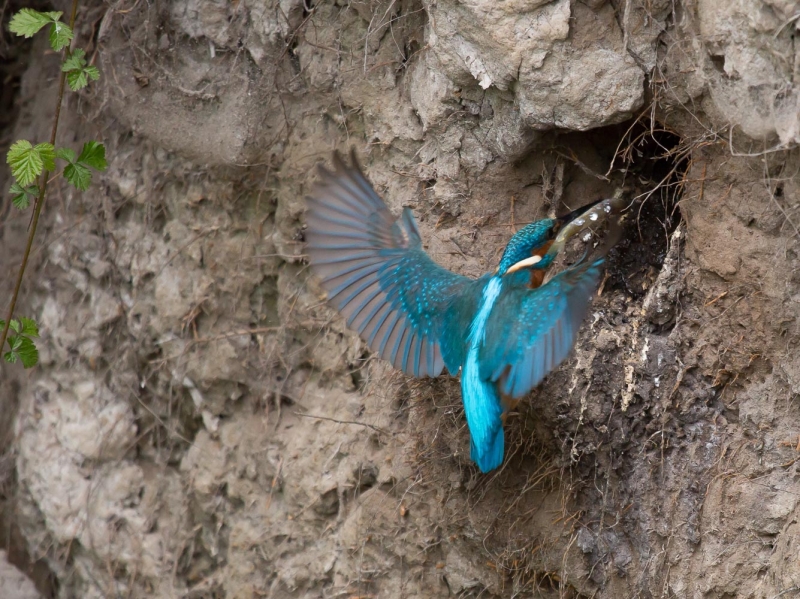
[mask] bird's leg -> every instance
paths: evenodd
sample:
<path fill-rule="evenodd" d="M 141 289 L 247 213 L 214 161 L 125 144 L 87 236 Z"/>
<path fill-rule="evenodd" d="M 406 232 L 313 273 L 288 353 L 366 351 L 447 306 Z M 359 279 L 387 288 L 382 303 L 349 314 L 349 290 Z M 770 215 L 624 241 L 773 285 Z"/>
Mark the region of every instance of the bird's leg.
<path fill-rule="evenodd" d="M 504 394 L 500 393 L 501 403 L 503 407 L 503 411 L 501 417 L 504 426 L 505 426 L 507 418 L 508 413 L 512 410 L 516 409 L 520 402 L 520 399 L 514 399 Z"/>

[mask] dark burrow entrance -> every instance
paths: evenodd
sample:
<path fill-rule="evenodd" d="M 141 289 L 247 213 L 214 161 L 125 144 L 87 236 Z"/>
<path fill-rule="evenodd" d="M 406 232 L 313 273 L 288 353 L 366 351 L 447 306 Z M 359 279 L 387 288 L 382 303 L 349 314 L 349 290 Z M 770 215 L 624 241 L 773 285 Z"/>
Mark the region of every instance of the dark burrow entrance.
<path fill-rule="evenodd" d="M 659 123 L 647 121 L 637 121 L 627 126 L 621 138 L 615 162 L 616 172 L 631 190 L 632 205 L 626 232 L 613 252 L 608 266 L 609 280 L 612 289 L 623 289 L 629 294 L 638 298 L 643 296 L 658 275 L 669 248 L 669 239 L 680 222 L 679 201 L 685 185 L 685 176 L 689 163 L 689 148 L 683 144 L 680 136 Z"/>
<path fill-rule="evenodd" d="M 574 161 L 567 160 L 566 177 L 594 177 L 606 179 L 612 187 L 623 187 L 630 202 L 625 228 L 619 241 L 610 254 L 607 266 L 607 279 L 603 288 L 613 291 L 622 290 L 632 298 L 641 299 L 658 275 L 669 248 L 669 239 L 680 222 L 679 201 L 685 185 L 685 175 L 689 164 L 690 148 L 684 144 L 678 134 L 661 124 L 644 118 L 583 133 L 573 133 L 557 137 L 553 144 L 561 157 L 574 157 Z M 596 162 L 603 166 L 604 171 L 589 174 L 589 170 L 577 157 L 588 152 L 593 155 Z"/>

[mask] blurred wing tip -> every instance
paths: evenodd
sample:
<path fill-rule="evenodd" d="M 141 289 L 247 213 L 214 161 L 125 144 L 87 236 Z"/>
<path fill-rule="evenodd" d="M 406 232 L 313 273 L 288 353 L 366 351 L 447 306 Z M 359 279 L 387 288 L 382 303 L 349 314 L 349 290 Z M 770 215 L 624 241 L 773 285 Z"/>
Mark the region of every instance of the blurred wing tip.
<path fill-rule="evenodd" d="M 351 146 L 349 153 L 350 163 L 350 168 L 361 171 L 360 164 L 357 155 L 355 147 Z"/>
<path fill-rule="evenodd" d="M 354 146 L 349 153 L 349 165 L 345 156 L 337 150 L 334 150 L 332 154 L 332 169 L 328 167 L 321 161 L 317 166 L 319 178 L 312 188 L 310 196 L 318 195 L 323 192 L 332 187 L 343 187 L 342 179 L 349 180 L 355 183 L 359 183 L 360 178 L 366 179 L 357 157 Z"/>
<path fill-rule="evenodd" d="M 348 169 L 348 165 L 346 164 L 344 159 L 342 155 L 340 154 L 338 150 L 334 150 L 332 157 L 332 160 L 335 170 L 337 173 Z"/>
<path fill-rule="evenodd" d="M 317 162 L 317 172 L 320 178 L 323 179 L 329 178 L 334 175 L 329 168 L 322 162 Z M 319 186 L 318 182 L 315 186 Z M 334 163 L 335 165 L 335 160 Z"/>
<path fill-rule="evenodd" d="M 320 207 L 324 205 L 317 194 L 319 186 L 315 184 L 315 187 L 309 194 L 305 196 L 306 208 L 306 212 L 312 211 L 316 208 Z"/>
<path fill-rule="evenodd" d="M 353 171 L 361 172 L 361 168 L 357 156 L 355 147 L 353 145 L 346 155 L 335 149 L 332 156 L 332 160 L 335 170 L 335 174 L 347 173 Z M 348 164 L 346 156 L 349 157 L 349 164 Z"/>

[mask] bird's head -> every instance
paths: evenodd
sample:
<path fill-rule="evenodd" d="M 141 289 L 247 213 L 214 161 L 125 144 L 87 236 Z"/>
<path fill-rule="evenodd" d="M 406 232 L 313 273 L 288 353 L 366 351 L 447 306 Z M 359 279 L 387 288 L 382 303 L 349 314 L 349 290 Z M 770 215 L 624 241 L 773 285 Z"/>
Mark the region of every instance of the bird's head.
<path fill-rule="evenodd" d="M 525 226 L 513 236 L 506 247 L 497 270 L 495 274 L 502 276 L 522 270 L 544 270 L 550 265 L 566 241 L 559 238 L 559 234 L 565 226 L 577 219 L 602 202 L 604 200 L 598 200 L 560 217 L 540 220 Z"/>

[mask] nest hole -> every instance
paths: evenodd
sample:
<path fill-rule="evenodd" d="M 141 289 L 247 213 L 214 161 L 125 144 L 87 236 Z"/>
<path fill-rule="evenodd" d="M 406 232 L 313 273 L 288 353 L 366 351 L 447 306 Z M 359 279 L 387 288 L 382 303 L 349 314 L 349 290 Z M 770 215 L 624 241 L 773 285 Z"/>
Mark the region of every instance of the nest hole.
<path fill-rule="evenodd" d="M 681 221 L 679 203 L 685 186 L 691 148 L 677 133 L 658 122 L 636 120 L 628 125 L 619 139 L 614 160 L 615 167 L 614 176 L 621 180 L 630 193 L 633 203 L 623 236 L 609 257 L 607 289 L 620 290 L 636 298 L 641 298 L 656 280 L 669 250 L 671 236 Z"/>

